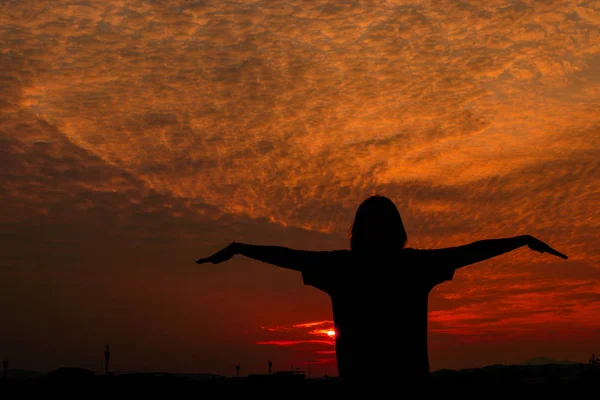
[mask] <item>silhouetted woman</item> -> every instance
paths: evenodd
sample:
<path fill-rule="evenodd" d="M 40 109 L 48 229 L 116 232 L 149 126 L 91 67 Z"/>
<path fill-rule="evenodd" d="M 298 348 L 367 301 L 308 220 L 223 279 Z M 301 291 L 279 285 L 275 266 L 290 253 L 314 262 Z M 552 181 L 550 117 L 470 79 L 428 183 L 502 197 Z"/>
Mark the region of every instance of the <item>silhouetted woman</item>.
<path fill-rule="evenodd" d="M 429 366 L 427 344 L 428 295 L 436 285 L 452 279 L 456 269 L 500 255 L 526 245 L 532 250 L 548 253 L 566 259 L 566 255 L 560 253 L 541 241 L 529 235 L 477 241 L 466 245 L 439 249 L 415 249 L 406 247 L 407 237 L 399 211 L 391 200 L 383 196 L 376 195 L 366 199 L 358 208 L 351 230 L 350 250 L 314 251 L 299 250 L 278 246 L 253 245 L 234 242 L 212 256 L 195 261 L 200 264 L 205 262 L 220 263 L 238 254 L 281 267 L 301 272 L 305 284 L 313 286 L 329 294 L 332 302 L 338 372 L 342 381 L 386 381 L 394 383 L 422 384 L 428 380 Z"/>

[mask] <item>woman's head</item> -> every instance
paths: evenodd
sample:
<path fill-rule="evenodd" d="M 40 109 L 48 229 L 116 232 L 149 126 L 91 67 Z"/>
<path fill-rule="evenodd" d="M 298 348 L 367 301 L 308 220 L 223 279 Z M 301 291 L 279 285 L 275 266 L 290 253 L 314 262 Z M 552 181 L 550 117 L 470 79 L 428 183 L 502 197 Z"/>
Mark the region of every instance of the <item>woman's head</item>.
<path fill-rule="evenodd" d="M 404 248 L 407 242 L 407 235 L 399 212 L 396 206 L 389 198 L 378 195 L 374 195 L 363 201 L 358 208 L 350 233 L 350 246 L 352 250 L 367 251 L 395 250 Z"/>

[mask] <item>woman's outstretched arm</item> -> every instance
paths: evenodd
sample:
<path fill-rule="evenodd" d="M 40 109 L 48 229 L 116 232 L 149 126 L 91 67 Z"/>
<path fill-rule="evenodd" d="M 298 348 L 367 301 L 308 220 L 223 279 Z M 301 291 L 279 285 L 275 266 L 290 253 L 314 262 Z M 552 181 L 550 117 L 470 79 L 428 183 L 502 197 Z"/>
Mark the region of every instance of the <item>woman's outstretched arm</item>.
<path fill-rule="evenodd" d="M 523 246 L 527 246 L 531 249 L 542 253 L 546 252 L 553 255 L 565 259 L 569 257 L 557 251 L 545 243 L 530 235 L 522 235 L 513 237 L 481 240 L 465 245 L 441 249 L 433 250 L 443 261 L 453 267 L 454 269 L 489 259 L 494 257 L 514 250 Z"/>
<path fill-rule="evenodd" d="M 326 265 L 333 261 L 330 257 L 337 251 L 316 251 L 298 250 L 279 246 L 255 245 L 233 242 L 223 249 L 209 257 L 200 259 L 195 262 L 199 264 L 210 262 L 216 264 L 228 260 L 235 255 L 238 254 L 260 261 L 284 268 L 298 271 L 302 271 L 308 267 L 316 267 Z"/>

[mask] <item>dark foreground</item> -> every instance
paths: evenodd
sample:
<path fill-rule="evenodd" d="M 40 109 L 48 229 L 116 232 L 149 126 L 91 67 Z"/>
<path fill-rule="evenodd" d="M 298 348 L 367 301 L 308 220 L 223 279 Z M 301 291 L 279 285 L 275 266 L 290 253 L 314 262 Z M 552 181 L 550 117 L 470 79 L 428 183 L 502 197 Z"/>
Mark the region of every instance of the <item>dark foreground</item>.
<path fill-rule="evenodd" d="M 61 386 L 111 387 L 109 388 L 132 387 L 175 386 L 179 388 L 183 387 L 214 386 L 281 384 L 331 386 L 341 384 L 337 378 L 308 379 L 302 374 L 286 372 L 280 372 L 269 375 L 251 375 L 247 377 L 233 378 L 207 374 L 171 374 L 165 373 L 98 375 L 91 371 L 77 368 L 62 368 L 45 375 L 29 376 L 16 370 L 11 373 L 9 369 L 8 379 L 0 381 L 0 387 Z M 495 388 L 501 389 L 542 388 L 554 387 L 579 389 L 588 388 L 597 393 L 600 388 L 600 366 L 584 364 L 561 365 L 557 364 L 548 364 L 544 365 L 496 365 L 477 369 L 455 370 L 441 370 L 432 373 L 428 387 L 432 389 L 443 389 L 484 387 L 488 390 Z M 356 382 L 362 384 L 388 386 L 399 386 L 402 377 L 398 377 L 398 382 Z"/>

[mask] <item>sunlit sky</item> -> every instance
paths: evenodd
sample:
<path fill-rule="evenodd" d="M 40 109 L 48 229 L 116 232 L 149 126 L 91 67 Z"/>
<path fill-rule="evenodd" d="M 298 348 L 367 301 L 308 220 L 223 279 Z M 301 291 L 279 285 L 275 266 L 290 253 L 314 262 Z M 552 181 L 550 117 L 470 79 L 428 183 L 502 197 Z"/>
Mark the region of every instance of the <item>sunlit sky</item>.
<path fill-rule="evenodd" d="M 194 261 L 233 241 L 317 250 L 348 248 L 348 231 L 359 203 L 374 192 L 392 198 L 404 219 L 410 247 L 435 249 L 488 238 L 532 234 L 569 256 L 567 261 L 524 248 L 462 269 L 429 295 L 429 353 L 432 370 L 514 363 L 541 356 L 583 362 L 600 349 L 600 206 L 600 1 L 391 1 L 231 1 L 3 0 L 0 9 L 0 352 L 13 368 L 47 371 L 68 365 L 101 371 L 104 345 L 111 344 L 113 369 L 124 371 L 212 372 L 227 375 L 266 372 L 270 360 L 276 370 L 311 365 L 313 375 L 336 374 L 330 303 L 327 295 L 303 284 L 299 274 L 238 256 L 225 264 L 195 266 Z M 403 323 L 400 316 L 373 327 L 385 341 L 395 333 L 389 326 Z"/>

